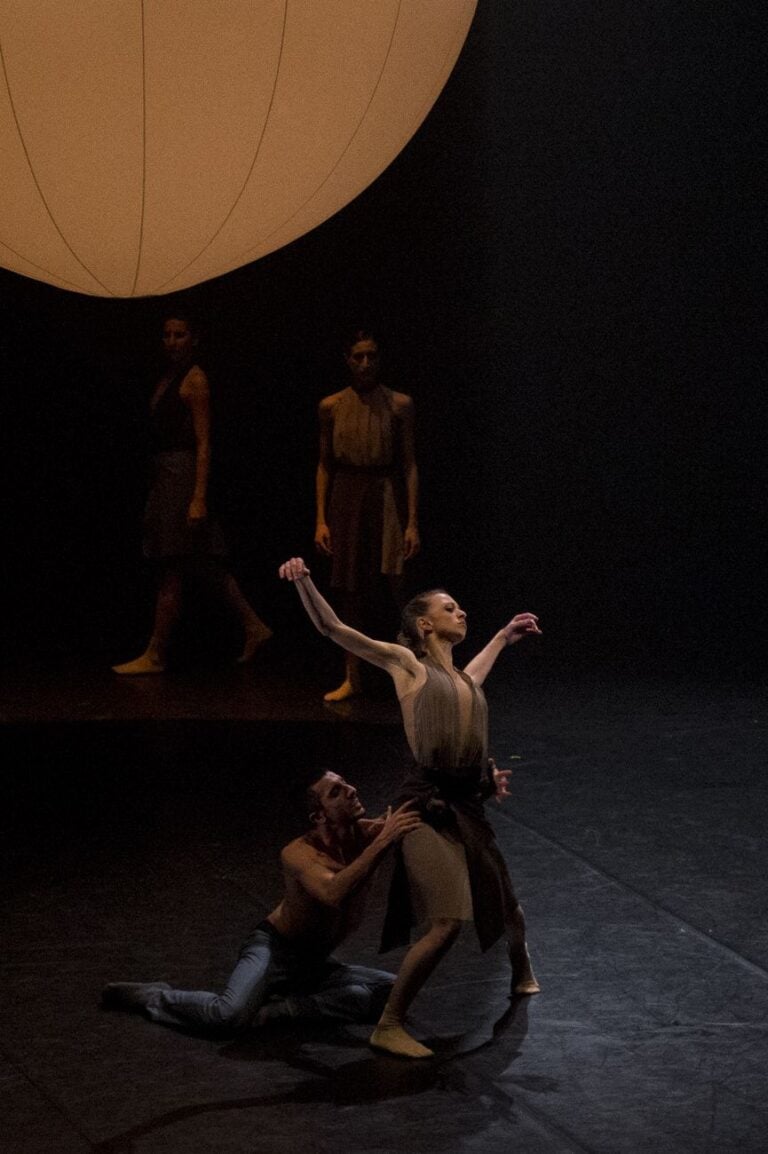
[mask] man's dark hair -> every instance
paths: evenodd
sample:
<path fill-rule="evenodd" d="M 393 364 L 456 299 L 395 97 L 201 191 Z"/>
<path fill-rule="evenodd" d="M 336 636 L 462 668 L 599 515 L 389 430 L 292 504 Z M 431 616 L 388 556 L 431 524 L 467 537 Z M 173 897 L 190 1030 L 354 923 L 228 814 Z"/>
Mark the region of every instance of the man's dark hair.
<path fill-rule="evenodd" d="M 304 802 L 306 813 L 312 821 L 322 812 L 319 797 L 314 787 L 318 784 L 329 771 L 326 767 L 307 771 L 302 783 Z"/>
<path fill-rule="evenodd" d="M 373 328 L 365 325 L 361 325 L 348 329 L 344 334 L 342 341 L 342 346 L 345 356 L 349 354 L 354 345 L 362 341 L 373 341 L 380 349 L 380 341 Z"/>

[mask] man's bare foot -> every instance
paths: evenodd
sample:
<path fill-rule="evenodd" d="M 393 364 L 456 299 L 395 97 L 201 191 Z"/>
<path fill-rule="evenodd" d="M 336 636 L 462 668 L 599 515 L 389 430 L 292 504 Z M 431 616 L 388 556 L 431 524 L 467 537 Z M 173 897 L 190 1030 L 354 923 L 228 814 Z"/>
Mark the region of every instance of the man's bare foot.
<path fill-rule="evenodd" d="M 417 1041 L 400 1025 L 384 1025 L 378 1024 L 370 1037 L 369 1043 L 373 1048 L 402 1057 L 417 1059 L 433 1057 L 434 1052 Z"/>
<path fill-rule="evenodd" d="M 323 700 L 330 703 L 343 701 L 353 696 L 359 695 L 361 691 L 359 683 L 353 682 L 346 678 L 339 687 L 325 694 Z"/>
<path fill-rule="evenodd" d="M 107 1009 L 121 1009 L 133 1012 L 143 1011 L 152 997 L 159 991 L 172 989 L 168 983 L 162 982 L 139 983 L 135 982 L 115 982 L 107 985 L 102 992 L 102 1006 Z"/>
<path fill-rule="evenodd" d="M 112 667 L 113 672 L 122 675 L 162 674 L 165 670 L 165 665 L 155 656 L 148 653 L 144 653 L 135 660 Z"/>
<path fill-rule="evenodd" d="M 273 636 L 273 631 L 261 622 L 259 627 L 246 630 L 243 651 L 237 660 L 239 664 L 245 664 L 252 660 L 257 651 Z"/>

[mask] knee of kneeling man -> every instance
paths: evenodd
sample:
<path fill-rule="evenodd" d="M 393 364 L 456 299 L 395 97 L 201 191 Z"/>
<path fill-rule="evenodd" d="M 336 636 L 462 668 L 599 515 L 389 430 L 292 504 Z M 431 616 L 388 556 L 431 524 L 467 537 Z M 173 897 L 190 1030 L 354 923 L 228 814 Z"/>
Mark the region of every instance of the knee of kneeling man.
<path fill-rule="evenodd" d="M 216 1007 L 215 1016 L 215 1027 L 235 1032 L 244 1029 L 250 1025 L 252 1020 L 251 1010 L 241 1006 L 224 1004 Z"/>

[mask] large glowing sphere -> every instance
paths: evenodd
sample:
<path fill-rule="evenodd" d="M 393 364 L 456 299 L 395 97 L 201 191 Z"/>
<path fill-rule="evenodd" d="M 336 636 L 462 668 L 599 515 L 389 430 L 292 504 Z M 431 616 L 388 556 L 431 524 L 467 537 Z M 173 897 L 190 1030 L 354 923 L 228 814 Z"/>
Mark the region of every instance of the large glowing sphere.
<path fill-rule="evenodd" d="M 450 73 L 471 23 L 477 0 L 0 0 L 0 263 L 16 272 L 83 293 L 120 297 L 167 293 L 218 276 L 289 243 L 338 211 L 376 178 L 403 148 L 427 114 Z"/>

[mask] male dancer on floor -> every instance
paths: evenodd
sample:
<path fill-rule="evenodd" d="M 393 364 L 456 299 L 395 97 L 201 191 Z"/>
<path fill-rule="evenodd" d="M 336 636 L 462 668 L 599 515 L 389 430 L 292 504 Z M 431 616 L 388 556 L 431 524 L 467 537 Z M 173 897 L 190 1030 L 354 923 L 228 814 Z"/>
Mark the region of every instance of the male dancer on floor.
<path fill-rule="evenodd" d="M 366 884 L 387 849 L 421 824 L 410 802 L 376 820 L 367 820 L 355 788 L 336 773 L 325 771 L 314 780 L 306 793 L 312 829 L 286 846 L 281 854 L 286 888 L 282 900 L 251 934 L 222 993 L 177 990 L 162 982 L 118 982 L 107 985 L 103 993 L 103 1006 L 142 1012 L 155 1023 L 229 1033 L 283 1019 L 333 1019 L 346 1022 L 375 1021 L 389 994 L 395 976 L 388 972 L 337 962 L 330 953 L 358 926 L 362 916 Z"/>

